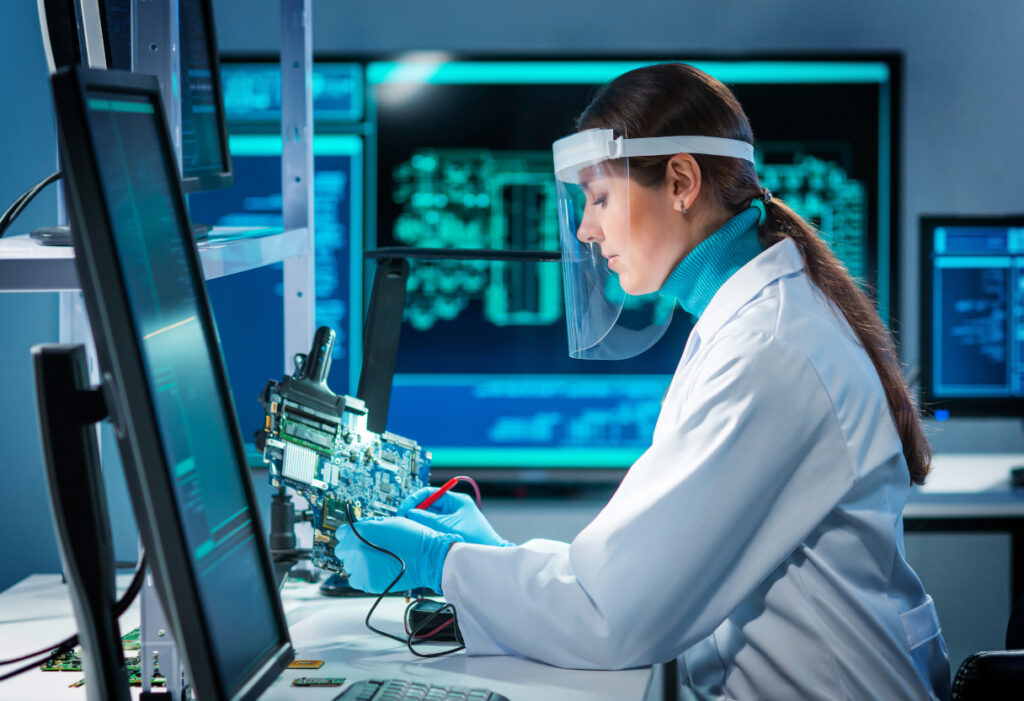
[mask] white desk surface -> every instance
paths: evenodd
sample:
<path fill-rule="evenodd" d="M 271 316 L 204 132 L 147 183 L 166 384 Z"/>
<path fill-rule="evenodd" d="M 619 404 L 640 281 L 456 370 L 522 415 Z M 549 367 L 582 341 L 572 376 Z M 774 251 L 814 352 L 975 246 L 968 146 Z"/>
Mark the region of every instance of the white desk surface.
<path fill-rule="evenodd" d="M 512 657 L 467 657 L 464 652 L 428 660 L 413 657 L 402 645 L 369 632 L 362 622 L 373 599 L 332 599 L 319 595 L 316 584 L 288 584 L 281 594 L 298 659 L 324 659 L 326 664 L 318 670 L 286 670 L 262 696 L 266 701 L 285 700 L 328 701 L 348 687 L 300 688 L 290 686 L 291 679 L 301 676 L 344 676 L 351 682 L 372 678 L 402 678 L 469 687 L 485 687 L 509 697 L 510 701 L 574 701 L 643 699 L 652 675 L 650 668 L 610 672 L 566 670 Z M 0 594 L 0 659 L 6 659 L 49 645 L 71 634 L 76 629 L 69 598 L 58 574 L 32 575 Z M 83 677 L 81 673 L 31 671 L 0 684 L 0 701 L 86 699 L 85 687 L 68 688 L 69 684 Z M 403 598 L 389 598 L 375 611 L 374 621 L 379 628 L 398 634 L 402 631 L 401 615 L 406 605 Z M 121 619 L 122 633 L 138 626 L 139 614 L 137 601 Z M 121 574 L 117 582 L 124 587 L 130 577 Z M 0 666 L 0 673 L 14 668 Z M 132 698 L 139 698 L 137 687 Z"/>
<path fill-rule="evenodd" d="M 975 453 L 941 453 L 933 455 L 932 470 L 923 487 L 913 487 L 904 513 L 904 518 L 979 518 L 1024 517 L 1024 489 L 1013 489 L 1010 485 L 1010 471 L 1012 467 L 1024 466 L 1024 453 L 979 454 Z"/>

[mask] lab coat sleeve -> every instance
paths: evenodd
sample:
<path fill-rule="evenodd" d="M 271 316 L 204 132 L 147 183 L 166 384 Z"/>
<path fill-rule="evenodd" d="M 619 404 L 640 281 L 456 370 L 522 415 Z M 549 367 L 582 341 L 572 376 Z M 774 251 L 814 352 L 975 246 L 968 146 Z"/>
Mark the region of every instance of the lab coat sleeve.
<path fill-rule="evenodd" d="M 741 331 L 717 339 L 686 368 L 685 391 L 672 391 L 653 444 L 632 467 L 609 503 L 570 545 L 535 540 L 511 549 L 455 544 L 445 563 L 442 585 L 445 596 L 455 605 L 469 654 L 518 654 L 562 667 L 616 669 L 668 661 L 708 635 L 811 533 L 853 485 L 857 475 L 828 393 L 805 355 L 774 336 Z"/>

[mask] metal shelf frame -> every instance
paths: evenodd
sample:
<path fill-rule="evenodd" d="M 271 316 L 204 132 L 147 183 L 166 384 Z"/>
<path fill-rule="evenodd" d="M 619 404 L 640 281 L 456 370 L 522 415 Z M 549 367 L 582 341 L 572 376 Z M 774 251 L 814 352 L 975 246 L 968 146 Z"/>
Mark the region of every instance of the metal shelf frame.
<path fill-rule="evenodd" d="M 231 227 L 217 228 L 197 246 L 207 280 L 284 261 L 284 342 L 283 373 L 288 374 L 294 356 L 306 350 L 315 329 L 315 283 L 314 250 L 312 62 L 312 0 L 280 0 L 281 73 L 282 83 L 282 162 L 283 230 L 249 230 Z M 0 292 L 60 292 L 60 342 L 83 343 L 89 348 L 90 369 L 95 369 L 92 337 L 81 301 L 72 248 L 39 245 L 25 234 L 0 239 Z M 133 71 L 156 75 L 160 79 L 172 140 L 181 165 L 181 123 L 180 102 L 181 70 L 178 37 L 179 0 L 132 0 Z M 58 193 L 57 219 L 62 224 L 67 222 L 62 187 Z M 102 52 L 95 52 L 95 67 L 105 67 Z"/>

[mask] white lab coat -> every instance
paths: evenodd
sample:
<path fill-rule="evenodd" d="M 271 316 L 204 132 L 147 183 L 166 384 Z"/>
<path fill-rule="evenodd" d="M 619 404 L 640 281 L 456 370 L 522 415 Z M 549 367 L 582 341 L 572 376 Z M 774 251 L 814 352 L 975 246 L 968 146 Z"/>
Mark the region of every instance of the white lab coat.
<path fill-rule="evenodd" d="M 455 607 L 469 655 L 516 654 L 567 668 L 618 669 L 669 661 L 679 655 L 683 698 L 778 699 L 945 699 L 949 692 L 949 665 L 934 605 L 904 558 L 901 514 L 911 485 L 901 445 L 876 371 L 845 321 L 807 277 L 796 245 L 784 239 L 749 262 L 722 285 L 695 326 L 671 384 L 649 448 L 629 470 L 610 502 L 571 544 L 537 539 L 509 549 L 458 543 L 450 549 L 443 571 L 442 592 Z"/>

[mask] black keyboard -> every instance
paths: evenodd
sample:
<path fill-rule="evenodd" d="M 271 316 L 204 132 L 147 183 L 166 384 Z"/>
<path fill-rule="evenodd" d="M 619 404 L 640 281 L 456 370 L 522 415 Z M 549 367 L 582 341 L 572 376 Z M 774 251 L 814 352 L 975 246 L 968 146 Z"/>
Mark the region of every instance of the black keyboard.
<path fill-rule="evenodd" d="M 357 682 L 333 700 L 336 701 L 510 701 L 506 697 L 486 689 L 454 686 L 437 686 L 426 683 L 397 679 L 387 680 L 368 680 Z"/>

